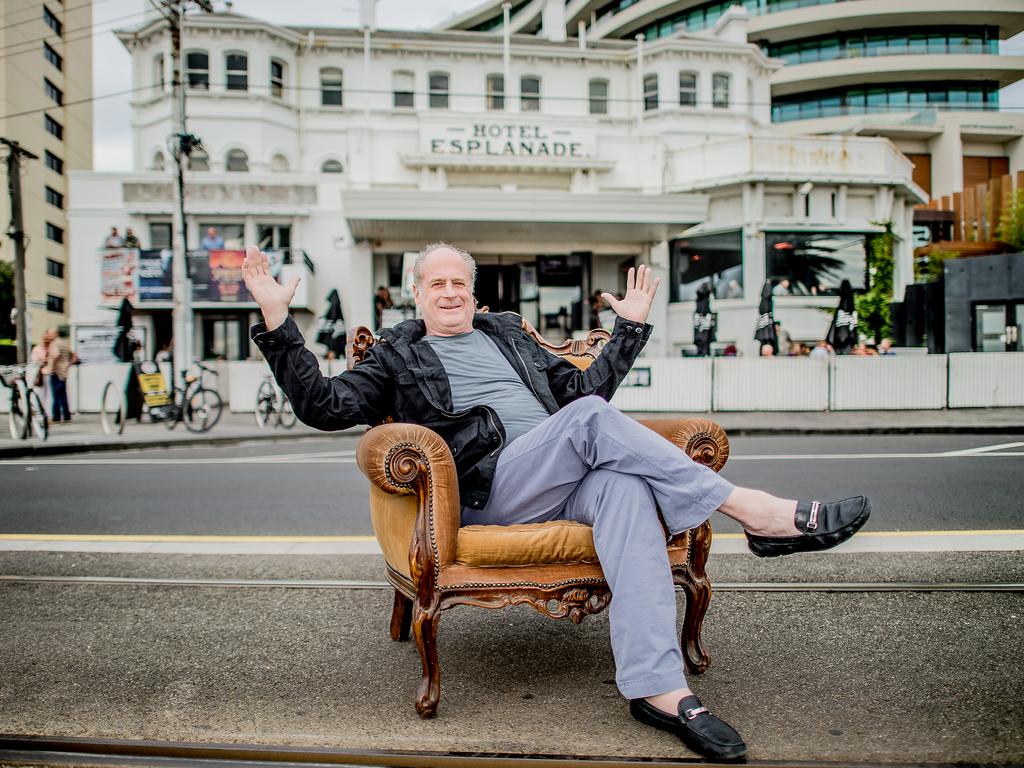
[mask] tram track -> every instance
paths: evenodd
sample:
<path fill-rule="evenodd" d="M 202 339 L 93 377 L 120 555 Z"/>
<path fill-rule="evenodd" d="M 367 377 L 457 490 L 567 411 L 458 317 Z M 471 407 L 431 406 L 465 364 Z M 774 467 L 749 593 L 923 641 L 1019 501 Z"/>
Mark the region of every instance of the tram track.
<path fill-rule="evenodd" d="M 389 590 L 394 587 L 384 580 L 336 579 L 259 579 L 80 576 L 0 575 L 0 584 L 36 584 L 108 586 L 138 586 L 232 589 L 373 590 Z M 1024 592 L 1024 583 L 1008 582 L 719 582 L 712 586 L 716 592 L 983 592 L 989 593 Z"/>
<path fill-rule="evenodd" d="M 546 754 L 521 754 L 490 752 L 356 750 L 343 748 L 250 744 L 236 744 L 46 736 L 0 735 L 0 765 L 95 766 L 161 766 L 165 768 L 196 766 L 203 768 L 253 768 L 285 765 L 295 768 L 322 766 L 365 766 L 373 768 L 577 768 L 665 768 L 689 765 L 722 766 L 737 764 L 705 761 L 695 757 L 667 758 Z M 768 768 L 911 768 L 993 768 L 993 763 L 891 762 L 882 763 L 839 761 L 748 760 L 743 764 Z M 1003 763 L 999 768 L 1019 768 L 1020 763 Z"/>

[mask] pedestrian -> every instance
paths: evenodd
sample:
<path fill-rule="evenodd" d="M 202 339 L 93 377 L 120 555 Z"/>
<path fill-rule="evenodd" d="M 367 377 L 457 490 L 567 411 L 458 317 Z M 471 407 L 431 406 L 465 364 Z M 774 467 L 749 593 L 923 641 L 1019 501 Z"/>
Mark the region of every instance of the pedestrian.
<path fill-rule="evenodd" d="M 791 353 L 792 340 L 788 331 L 784 329 L 779 321 L 775 319 L 774 324 L 776 335 L 776 339 L 775 348 L 776 352 L 784 352 L 787 354 Z"/>
<path fill-rule="evenodd" d="M 385 285 L 380 285 L 377 289 L 374 300 L 376 327 L 379 331 L 383 326 L 383 314 L 384 310 L 393 308 L 394 304 L 389 290 Z"/>
<path fill-rule="evenodd" d="M 747 747 L 736 731 L 709 711 L 687 685 L 676 627 L 676 597 L 665 546 L 666 536 L 701 525 L 716 509 L 741 523 L 753 554 L 764 557 L 830 548 L 854 534 L 868 518 L 870 505 L 864 496 L 826 504 L 779 498 L 761 491 L 737 487 L 608 403 L 654 330 L 646 321 L 659 282 L 644 265 L 628 271 L 624 297 L 601 294 L 617 316 L 612 336 L 586 372 L 545 350 L 523 330 L 518 315 L 477 313 L 473 291 L 477 265 L 469 253 L 438 242 L 423 249 L 415 259 L 413 295 L 421 317 L 385 330 L 359 366 L 332 377 L 324 377 L 288 311 L 298 279 L 281 286 L 269 275 L 266 256 L 250 246 L 243 264 L 243 279 L 265 318 L 250 331 L 301 421 L 324 431 L 394 421 L 427 424 L 446 442 L 454 458 L 464 524 L 512 525 L 565 519 L 590 525 L 601 566 L 614 596 L 610 608 L 611 640 L 618 685 L 637 721 L 673 733 L 698 754 L 720 760 L 738 759 Z"/>
<path fill-rule="evenodd" d="M 834 354 L 833 350 L 826 340 L 823 339 L 818 341 L 814 349 L 810 351 L 810 357 L 827 359 Z"/>
<path fill-rule="evenodd" d="M 140 242 L 134 233 L 132 228 L 128 227 L 126 230 L 123 242 L 123 246 L 126 248 L 137 249 L 141 248 Z"/>
<path fill-rule="evenodd" d="M 66 326 L 56 329 L 52 329 L 55 337 L 48 350 L 48 361 L 50 369 L 51 411 L 53 423 L 71 422 L 71 415 L 67 394 L 67 381 L 71 365 L 77 363 L 77 359 L 71 349 Z"/>
<path fill-rule="evenodd" d="M 104 241 L 104 247 L 109 248 L 120 248 L 124 246 L 124 238 L 120 235 L 116 226 L 111 228 L 111 232 Z"/>
<path fill-rule="evenodd" d="M 774 347 L 770 344 L 766 343 L 761 346 L 760 351 L 760 357 L 771 357 L 775 356 L 775 352 Z"/>
<path fill-rule="evenodd" d="M 32 365 L 32 371 L 27 371 L 30 386 L 35 390 L 46 410 L 50 409 L 51 404 L 50 385 L 51 368 L 49 360 L 49 348 L 56 338 L 57 334 L 55 328 L 49 328 L 43 332 L 40 343 L 36 344 L 30 352 L 29 360 Z"/>
<path fill-rule="evenodd" d="M 225 245 L 224 238 L 219 234 L 216 227 L 210 226 L 207 230 L 206 235 L 200 240 L 200 246 L 204 251 L 224 249 Z"/>
<path fill-rule="evenodd" d="M 895 353 L 893 349 L 893 340 L 890 338 L 884 338 L 879 342 L 878 349 L 879 355 L 894 355 Z"/>

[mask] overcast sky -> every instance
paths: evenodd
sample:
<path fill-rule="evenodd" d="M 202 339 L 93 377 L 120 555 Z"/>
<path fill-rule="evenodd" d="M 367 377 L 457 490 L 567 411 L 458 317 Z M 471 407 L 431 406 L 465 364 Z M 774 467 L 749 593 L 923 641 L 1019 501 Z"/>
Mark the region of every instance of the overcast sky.
<path fill-rule="evenodd" d="M 149 0 L 94 0 L 94 95 L 97 99 L 94 105 L 94 167 L 98 170 L 131 170 L 131 141 L 129 95 L 107 96 L 131 89 L 130 56 L 113 34 L 113 30 L 135 26 L 142 21 Z M 276 23 L 333 26 L 358 26 L 358 0 L 234 0 L 231 11 Z M 377 26 L 389 29 L 415 29 L 430 28 L 451 15 L 479 5 L 482 0 L 377 0 Z M 1001 93 L 1001 107 L 1024 110 L 1024 80 Z M 1013 39 L 1014 47 L 1024 53 L 1024 32 Z M 226 7 L 224 0 L 214 0 L 215 9 L 222 10 Z"/>

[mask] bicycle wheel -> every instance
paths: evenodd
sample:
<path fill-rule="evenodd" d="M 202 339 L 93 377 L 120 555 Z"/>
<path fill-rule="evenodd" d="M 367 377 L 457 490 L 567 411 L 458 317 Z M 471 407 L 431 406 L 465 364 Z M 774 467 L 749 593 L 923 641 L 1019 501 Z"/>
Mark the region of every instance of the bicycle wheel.
<path fill-rule="evenodd" d="M 257 393 L 254 415 L 257 426 L 261 428 L 265 427 L 273 415 L 276 409 L 276 394 L 272 382 L 268 380 L 264 380 L 259 387 Z"/>
<path fill-rule="evenodd" d="M 173 403 L 163 406 L 156 406 L 156 419 L 162 422 L 166 429 L 170 430 L 174 430 L 178 423 L 183 420 L 183 413 L 181 407 Z M 176 398 L 180 390 L 175 390 L 174 394 Z M 151 409 L 151 419 L 154 415 L 154 409 Z"/>
<path fill-rule="evenodd" d="M 292 428 L 296 424 L 297 418 L 295 414 L 291 403 L 288 397 L 282 393 L 281 396 L 281 405 L 278 416 L 279 423 L 283 428 L 288 429 Z"/>
<path fill-rule="evenodd" d="M 9 416 L 9 427 L 11 438 L 15 440 L 27 439 L 31 428 L 28 417 L 27 388 L 25 382 L 19 379 L 15 379 L 11 391 L 11 398 Z"/>
<path fill-rule="evenodd" d="M 205 432 L 211 429 L 219 421 L 223 408 L 221 397 L 217 391 L 203 388 L 195 390 L 188 395 L 185 402 L 183 414 L 185 426 L 192 432 Z"/>
<path fill-rule="evenodd" d="M 42 402 L 38 394 L 34 389 L 29 389 L 28 394 L 30 432 L 42 441 L 46 441 L 48 434 L 48 419 Z"/>
<path fill-rule="evenodd" d="M 101 425 L 105 434 L 110 435 L 123 433 L 125 425 L 126 406 L 123 391 L 112 381 L 108 381 L 104 388 L 102 395 L 100 411 Z"/>

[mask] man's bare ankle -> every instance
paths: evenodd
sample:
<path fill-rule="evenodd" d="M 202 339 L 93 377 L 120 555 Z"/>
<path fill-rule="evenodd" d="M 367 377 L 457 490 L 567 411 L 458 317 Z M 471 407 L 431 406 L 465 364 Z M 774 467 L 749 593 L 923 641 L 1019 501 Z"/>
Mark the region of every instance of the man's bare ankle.
<path fill-rule="evenodd" d="M 644 698 L 647 702 L 661 711 L 673 715 L 678 714 L 678 705 L 679 701 L 687 696 L 693 695 L 692 690 L 687 687 L 662 694 L 646 697 Z"/>

